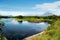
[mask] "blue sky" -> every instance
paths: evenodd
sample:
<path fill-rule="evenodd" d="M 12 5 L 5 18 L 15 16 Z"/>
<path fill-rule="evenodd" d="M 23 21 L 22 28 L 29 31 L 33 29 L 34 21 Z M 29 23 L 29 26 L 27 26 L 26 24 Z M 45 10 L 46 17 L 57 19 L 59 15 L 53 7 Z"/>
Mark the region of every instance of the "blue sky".
<path fill-rule="evenodd" d="M 55 15 L 57 12 L 60 13 L 59 11 L 60 11 L 59 7 L 58 6 L 60 6 L 60 5 L 57 4 L 60 4 L 60 0 L 0 0 L 0 15 L 13 15 L 13 16 L 16 16 L 16 15 L 36 15 L 39 16 L 45 13 L 46 12 L 48 11 L 48 9 L 51 9 L 51 10 L 49 10 L 51 12 L 53 13 L 55 12 Z M 52 6 L 52 3 L 55 7 L 54 9 L 52 9 L 53 7 L 51 7 Z M 49 8 L 47 9 L 47 7 Z M 56 9 L 58 7 L 58 9 Z M 56 6 L 55 5 L 56 5 Z M 43 7 L 42 6 L 43 6 Z M 49 7 L 48 6 L 49 6 Z M 56 6 L 57 6 L 57 7 Z M 59 15 L 59 14 L 58 15 Z"/>

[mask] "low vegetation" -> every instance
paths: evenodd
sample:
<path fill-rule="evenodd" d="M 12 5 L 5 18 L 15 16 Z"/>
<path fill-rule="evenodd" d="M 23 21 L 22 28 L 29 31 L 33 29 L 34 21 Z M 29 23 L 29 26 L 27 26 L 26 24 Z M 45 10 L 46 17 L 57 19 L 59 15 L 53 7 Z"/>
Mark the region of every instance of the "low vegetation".
<path fill-rule="evenodd" d="M 0 40 L 7 40 L 6 37 L 4 37 L 2 33 L 2 29 L 5 23 L 4 22 L 0 22 Z"/>
<path fill-rule="evenodd" d="M 52 16 L 15 16 L 14 18 L 18 21 L 23 20 L 27 20 L 29 22 L 39 22 L 48 21 L 52 21 L 58 19 L 56 18 L 60 18 L 60 16 L 56 16 L 54 15 Z"/>
<path fill-rule="evenodd" d="M 53 23 L 55 24 L 53 24 L 47 28 L 47 30 L 43 33 L 41 34 L 43 35 L 39 35 L 31 39 L 32 40 L 60 40 L 60 20 L 58 19 Z"/>

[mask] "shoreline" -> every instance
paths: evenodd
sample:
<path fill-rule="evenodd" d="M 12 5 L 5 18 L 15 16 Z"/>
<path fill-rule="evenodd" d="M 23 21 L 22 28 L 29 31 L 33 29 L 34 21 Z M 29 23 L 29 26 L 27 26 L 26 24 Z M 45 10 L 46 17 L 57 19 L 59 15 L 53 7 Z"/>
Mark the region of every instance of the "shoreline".
<path fill-rule="evenodd" d="M 46 31 L 43 31 L 39 33 L 28 37 L 27 37 L 22 40 L 33 40 L 31 39 L 37 36 L 40 35 Z"/>

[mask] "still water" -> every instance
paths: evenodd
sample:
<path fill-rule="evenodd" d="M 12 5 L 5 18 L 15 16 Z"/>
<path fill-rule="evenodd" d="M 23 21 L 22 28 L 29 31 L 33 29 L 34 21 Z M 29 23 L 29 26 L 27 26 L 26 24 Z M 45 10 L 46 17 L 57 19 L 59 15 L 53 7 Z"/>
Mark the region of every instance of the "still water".
<path fill-rule="evenodd" d="M 42 31 L 46 30 L 49 25 L 47 22 L 34 23 L 32 22 L 24 21 L 18 22 L 17 20 L 13 19 L 0 19 L 0 22 L 3 22 L 1 21 L 5 22 L 5 24 L 2 31 L 4 36 L 9 40 L 18 40 L 16 39 L 20 40 L 24 38 L 38 33 Z"/>

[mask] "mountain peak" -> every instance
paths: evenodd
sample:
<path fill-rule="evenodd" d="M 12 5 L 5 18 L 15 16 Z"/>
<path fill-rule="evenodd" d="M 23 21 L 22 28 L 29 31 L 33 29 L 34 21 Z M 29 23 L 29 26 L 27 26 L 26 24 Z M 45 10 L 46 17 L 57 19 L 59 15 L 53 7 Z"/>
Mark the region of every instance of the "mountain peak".
<path fill-rule="evenodd" d="M 50 12 L 47 12 L 42 15 L 43 16 L 50 16 L 54 15 L 54 14 Z"/>

